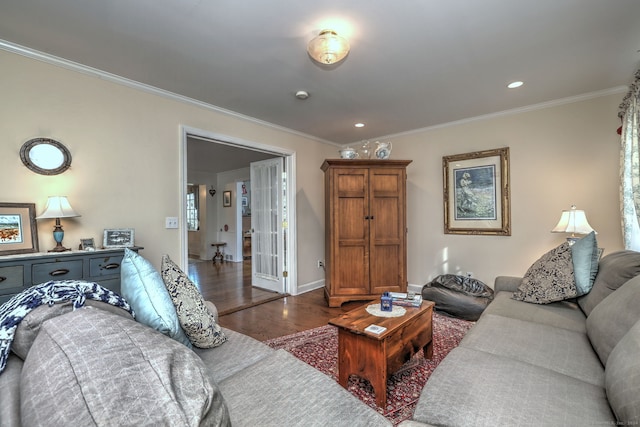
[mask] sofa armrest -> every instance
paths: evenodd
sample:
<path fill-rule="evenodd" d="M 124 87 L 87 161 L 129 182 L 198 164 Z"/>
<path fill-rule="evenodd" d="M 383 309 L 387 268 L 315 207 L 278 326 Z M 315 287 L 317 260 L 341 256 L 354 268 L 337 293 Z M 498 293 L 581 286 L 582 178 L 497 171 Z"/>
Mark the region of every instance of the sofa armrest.
<path fill-rule="evenodd" d="M 218 320 L 218 312 L 217 308 L 214 303 L 213 303 L 210 301 L 205 301 L 205 304 L 208 309 L 213 315 L 216 322 L 217 324 Z"/>
<path fill-rule="evenodd" d="M 522 280 L 522 277 L 504 276 L 499 276 L 495 278 L 494 287 L 494 292 L 497 293 L 502 291 L 511 292 L 515 292 L 518 288 Z"/>

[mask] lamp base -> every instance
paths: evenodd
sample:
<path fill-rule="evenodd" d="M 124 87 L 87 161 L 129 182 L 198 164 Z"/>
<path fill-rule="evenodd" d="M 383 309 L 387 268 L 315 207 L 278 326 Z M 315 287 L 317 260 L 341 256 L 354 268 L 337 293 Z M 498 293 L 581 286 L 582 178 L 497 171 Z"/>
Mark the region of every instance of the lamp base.
<path fill-rule="evenodd" d="M 580 238 L 576 237 L 567 237 L 566 239 L 569 245 L 570 246 L 571 246 L 577 242 Z"/>
<path fill-rule="evenodd" d="M 57 244 L 57 246 L 47 252 L 62 252 L 69 251 L 72 249 L 64 247 L 59 241 Z"/>
<path fill-rule="evenodd" d="M 53 249 L 47 252 L 61 252 L 70 251 L 71 249 L 64 247 L 61 243 L 64 237 L 64 232 L 60 223 L 60 219 L 56 217 L 56 223 L 53 232 L 53 237 L 57 244 Z"/>

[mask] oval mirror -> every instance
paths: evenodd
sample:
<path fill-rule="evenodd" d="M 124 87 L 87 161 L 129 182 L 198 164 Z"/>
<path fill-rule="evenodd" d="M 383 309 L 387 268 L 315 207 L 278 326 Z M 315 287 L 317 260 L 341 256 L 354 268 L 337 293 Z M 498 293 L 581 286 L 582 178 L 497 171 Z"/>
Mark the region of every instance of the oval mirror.
<path fill-rule="evenodd" d="M 59 142 L 52 139 L 44 138 L 34 138 L 24 143 L 20 151 L 20 156 L 22 161 L 27 168 L 34 172 L 45 175 L 54 175 L 62 173 L 70 167 L 71 163 L 71 154 L 67 148 Z"/>

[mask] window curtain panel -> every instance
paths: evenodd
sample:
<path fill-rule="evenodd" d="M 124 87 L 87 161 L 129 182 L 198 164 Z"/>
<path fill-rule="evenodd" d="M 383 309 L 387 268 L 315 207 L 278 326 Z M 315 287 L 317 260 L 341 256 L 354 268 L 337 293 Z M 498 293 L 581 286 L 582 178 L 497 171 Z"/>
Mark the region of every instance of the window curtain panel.
<path fill-rule="evenodd" d="M 622 121 L 621 132 L 621 209 L 624 244 L 626 249 L 640 251 L 640 219 L 638 215 L 640 211 L 640 143 L 639 139 L 640 127 L 640 69 L 635 73 L 635 77 L 628 92 L 620 105 L 618 115 Z"/>

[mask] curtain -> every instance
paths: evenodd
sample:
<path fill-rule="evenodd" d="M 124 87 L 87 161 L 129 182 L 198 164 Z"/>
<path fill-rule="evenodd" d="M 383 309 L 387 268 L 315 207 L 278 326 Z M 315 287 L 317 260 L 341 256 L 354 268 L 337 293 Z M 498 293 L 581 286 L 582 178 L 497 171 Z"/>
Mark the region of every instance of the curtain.
<path fill-rule="evenodd" d="M 639 138 L 640 128 L 640 70 L 638 70 L 627 94 L 620 105 L 618 115 L 623 122 L 620 130 L 621 138 L 621 208 L 623 235 L 625 248 L 640 251 L 640 220 L 639 216 L 640 210 L 640 142 Z"/>

